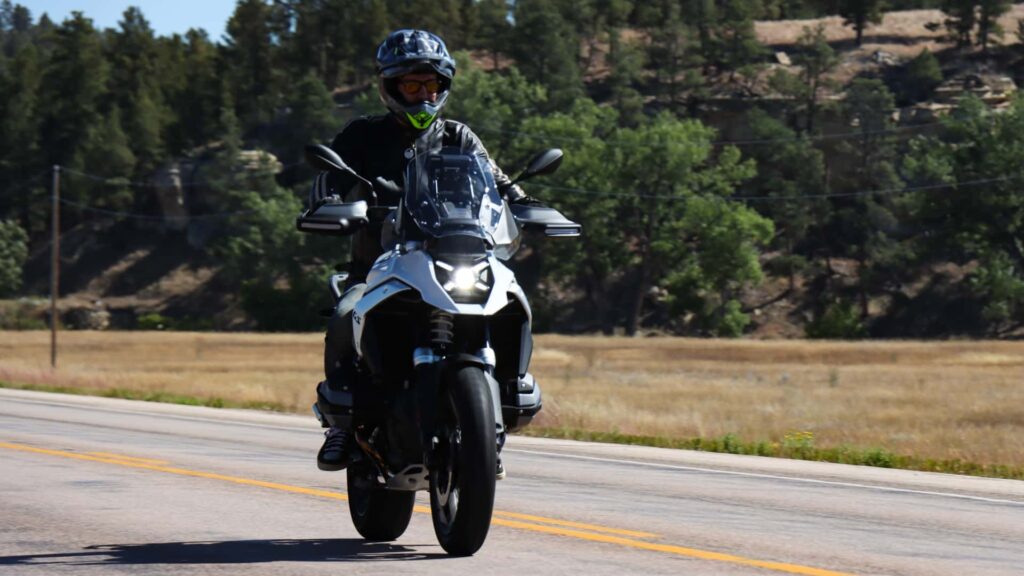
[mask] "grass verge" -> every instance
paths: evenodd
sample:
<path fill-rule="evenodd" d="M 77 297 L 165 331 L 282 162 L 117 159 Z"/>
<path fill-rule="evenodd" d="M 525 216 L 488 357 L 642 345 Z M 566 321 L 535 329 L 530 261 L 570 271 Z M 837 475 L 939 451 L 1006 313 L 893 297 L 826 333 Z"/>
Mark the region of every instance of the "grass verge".
<path fill-rule="evenodd" d="M 216 397 L 199 397 L 155 391 L 142 391 L 118 388 L 108 389 L 97 389 L 31 384 L 22 384 L 0 381 L 0 388 L 92 396 L 177 404 L 218 408 L 227 408 L 261 410 L 285 412 L 285 408 L 281 405 L 265 402 L 235 402 Z"/>
<path fill-rule="evenodd" d="M 537 427 L 524 430 L 523 435 L 538 437 L 692 450 L 711 452 L 784 458 L 921 471 L 947 473 L 996 478 L 1024 480 L 1024 467 L 998 465 L 984 465 L 957 459 L 939 460 L 894 454 L 882 448 L 861 448 L 846 446 L 823 448 L 814 447 L 814 433 L 804 431 L 787 434 L 781 442 L 767 441 L 747 442 L 730 433 L 716 438 L 695 438 L 685 439 L 665 437 L 624 434 L 617 431 L 601 432 L 569 428 Z M 0 388 L 94 396 L 211 407 L 265 410 L 288 412 L 282 405 L 264 402 L 233 402 L 217 397 L 200 397 L 162 392 L 148 392 L 124 389 L 96 389 L 11 383 L 0 380 Z"/>
<path fill-rule="evenodd" d="M 931 472 L 936 472 L 1006 479 L 1024 479 L 1024 468 L 1004 465 L 986 465 L 955 459 L 940 460 L 894 454 L 881 448 L 862 448 L 847 446 L 820 448 L 814 446 L 814 435 L 810 432 L 796 432 L 786 435 L 782 442 L 759 441 L 750 443 L 730 434 L 715 438 L 695 438 L 685 439 L 625 434 L 617 432 L 599 432 L 567 428 L 540 427 L 527 429 L 523 433 L 528 436 L 678 449 L 784 458 Z"/>

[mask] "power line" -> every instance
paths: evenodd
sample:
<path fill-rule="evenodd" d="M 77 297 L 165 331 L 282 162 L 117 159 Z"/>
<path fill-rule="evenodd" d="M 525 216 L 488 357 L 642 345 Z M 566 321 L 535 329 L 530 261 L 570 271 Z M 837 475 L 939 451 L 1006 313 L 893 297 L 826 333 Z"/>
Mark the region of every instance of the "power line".
<path fill-rule="evenodd" d="M 727 196 L 722 199 L 757 202 L 783 202 L 835 198 L 860 197 L 876 195 L 894 195 L 912 192 L 929 191 L 962 187 L 970 187 L 1019 180 L 1024 179 L 1024 175 L 1017 175 L 941 184 L 836 193 L 813 194 L 789 196 Z M 615 197 L 626 197 L 655 200 L 680 200 L 684 197 L 676 196 L 647 194 L 606 192 L 534 183 L 534 186 L 594 196 Z"/>
<path fill-rule="evenodd" d="M 84 211 L 116 217 L 152 221 L 183 221 L 224 218 L 232 216 L 247 215 L 258 213 L 258 210 L 253 210 L 213 213 L 183 216 L 161 215 L 135 213 L 111 210 L 97 207 L 61 198 L 60 201 L 63 204 L 76 207 Z"/>
<path fill-rule="evenodd" d="M 785 138 L 738 140 L 721 140 L 709 142 L 711 146 L 739 145 L 763 145 L 810 141 L 841 139 L 851 139 L 869 136 L 885 135 L 915 130 L 920 130 L 943 125 L 942 121 L 908 126 L 901 126 L 883 130 L 847 132 L 828 134 L 800 136 Z M 585 138 L 559 137 L 555 136 L 496 128 L 485 125 L 480 127 L 479 131 L 520 136 L 550 142 L 585 142 Z M 615 141 L 605 141 L 606 145 L 615 148 L 637 148 L 649 145 Z"/>
<path fill-rule="evenodd" d="M 61 166 L 61 172 L 65 174 L 70 174 L 88 179 L 96 182 L 116 186 L 124 186 L 140 188 L 156 188 L 158 184 L 151 182 L 143 182 L 133 181 L 118 177 L 106 177 L 68 168 Z M 249 172 L 247 171 L 237 172 L 247 177 L 270 176 L 275 176 L 281 172 L 305 164 L 305 162 L 297 162 L 288 165 L 284 165 L 278 170 L 255 171 Z M 195 180 L 182 183 L 170 187 L 191 188 L 195 188 L 204 186 L 210 184 L 211 180 Z"/>

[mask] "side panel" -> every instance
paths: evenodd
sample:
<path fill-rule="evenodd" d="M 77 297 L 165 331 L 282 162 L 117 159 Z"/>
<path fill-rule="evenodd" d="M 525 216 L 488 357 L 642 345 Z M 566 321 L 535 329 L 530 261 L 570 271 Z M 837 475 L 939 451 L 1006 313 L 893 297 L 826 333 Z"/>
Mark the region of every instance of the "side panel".
<path fill-rule="evenodd" d="M 386 300 L 398 294 L 411 290 L 409 286 L 397 280 L 389 280 L 368 288 L 363 297 L 354 307 L 352 317 L 353 326 L 354 344 L 358 356 L 363 356 L 362 343 L 365 318 L 373 309 Z"/>

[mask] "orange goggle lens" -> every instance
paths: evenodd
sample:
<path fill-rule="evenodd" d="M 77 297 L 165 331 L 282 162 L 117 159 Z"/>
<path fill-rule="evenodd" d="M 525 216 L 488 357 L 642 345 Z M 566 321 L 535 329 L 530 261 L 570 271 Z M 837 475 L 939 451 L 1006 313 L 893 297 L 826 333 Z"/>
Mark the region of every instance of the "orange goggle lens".
<path fill-rule="evenodd" d="M 398 85 L 399 89 L 406 95 L 414 95 L 420 92 L 421 88 L 425 88 L 428 93 L 435 93 L 439 91 L 440 87 L 440 82 L 436 80 L 429 80 L 425 82 L 410 80 L 401 82 Z"/>

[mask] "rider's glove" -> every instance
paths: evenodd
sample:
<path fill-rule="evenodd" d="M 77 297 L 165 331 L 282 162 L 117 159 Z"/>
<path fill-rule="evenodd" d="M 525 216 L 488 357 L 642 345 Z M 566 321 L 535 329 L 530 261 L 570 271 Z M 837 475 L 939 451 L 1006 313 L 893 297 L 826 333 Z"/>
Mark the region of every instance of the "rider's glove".
<path fill-rule="evenodd" d="M 321 172 L 316 175 L 310 190 L 308 205 L 311 210 L 315 209 L 326 203 L 335 202 L 339 202 L 340 198 L 331 185 L 329 179 L 329 172 Z"/>
<path fill-rule="evenodd" d="M 387 192 L 393 195 L 400 196 L 402 193 L 402 189 L 396 182 L 389 180 L 379 177 L 374 178 L 374 189 L 378 192 Z"/>

